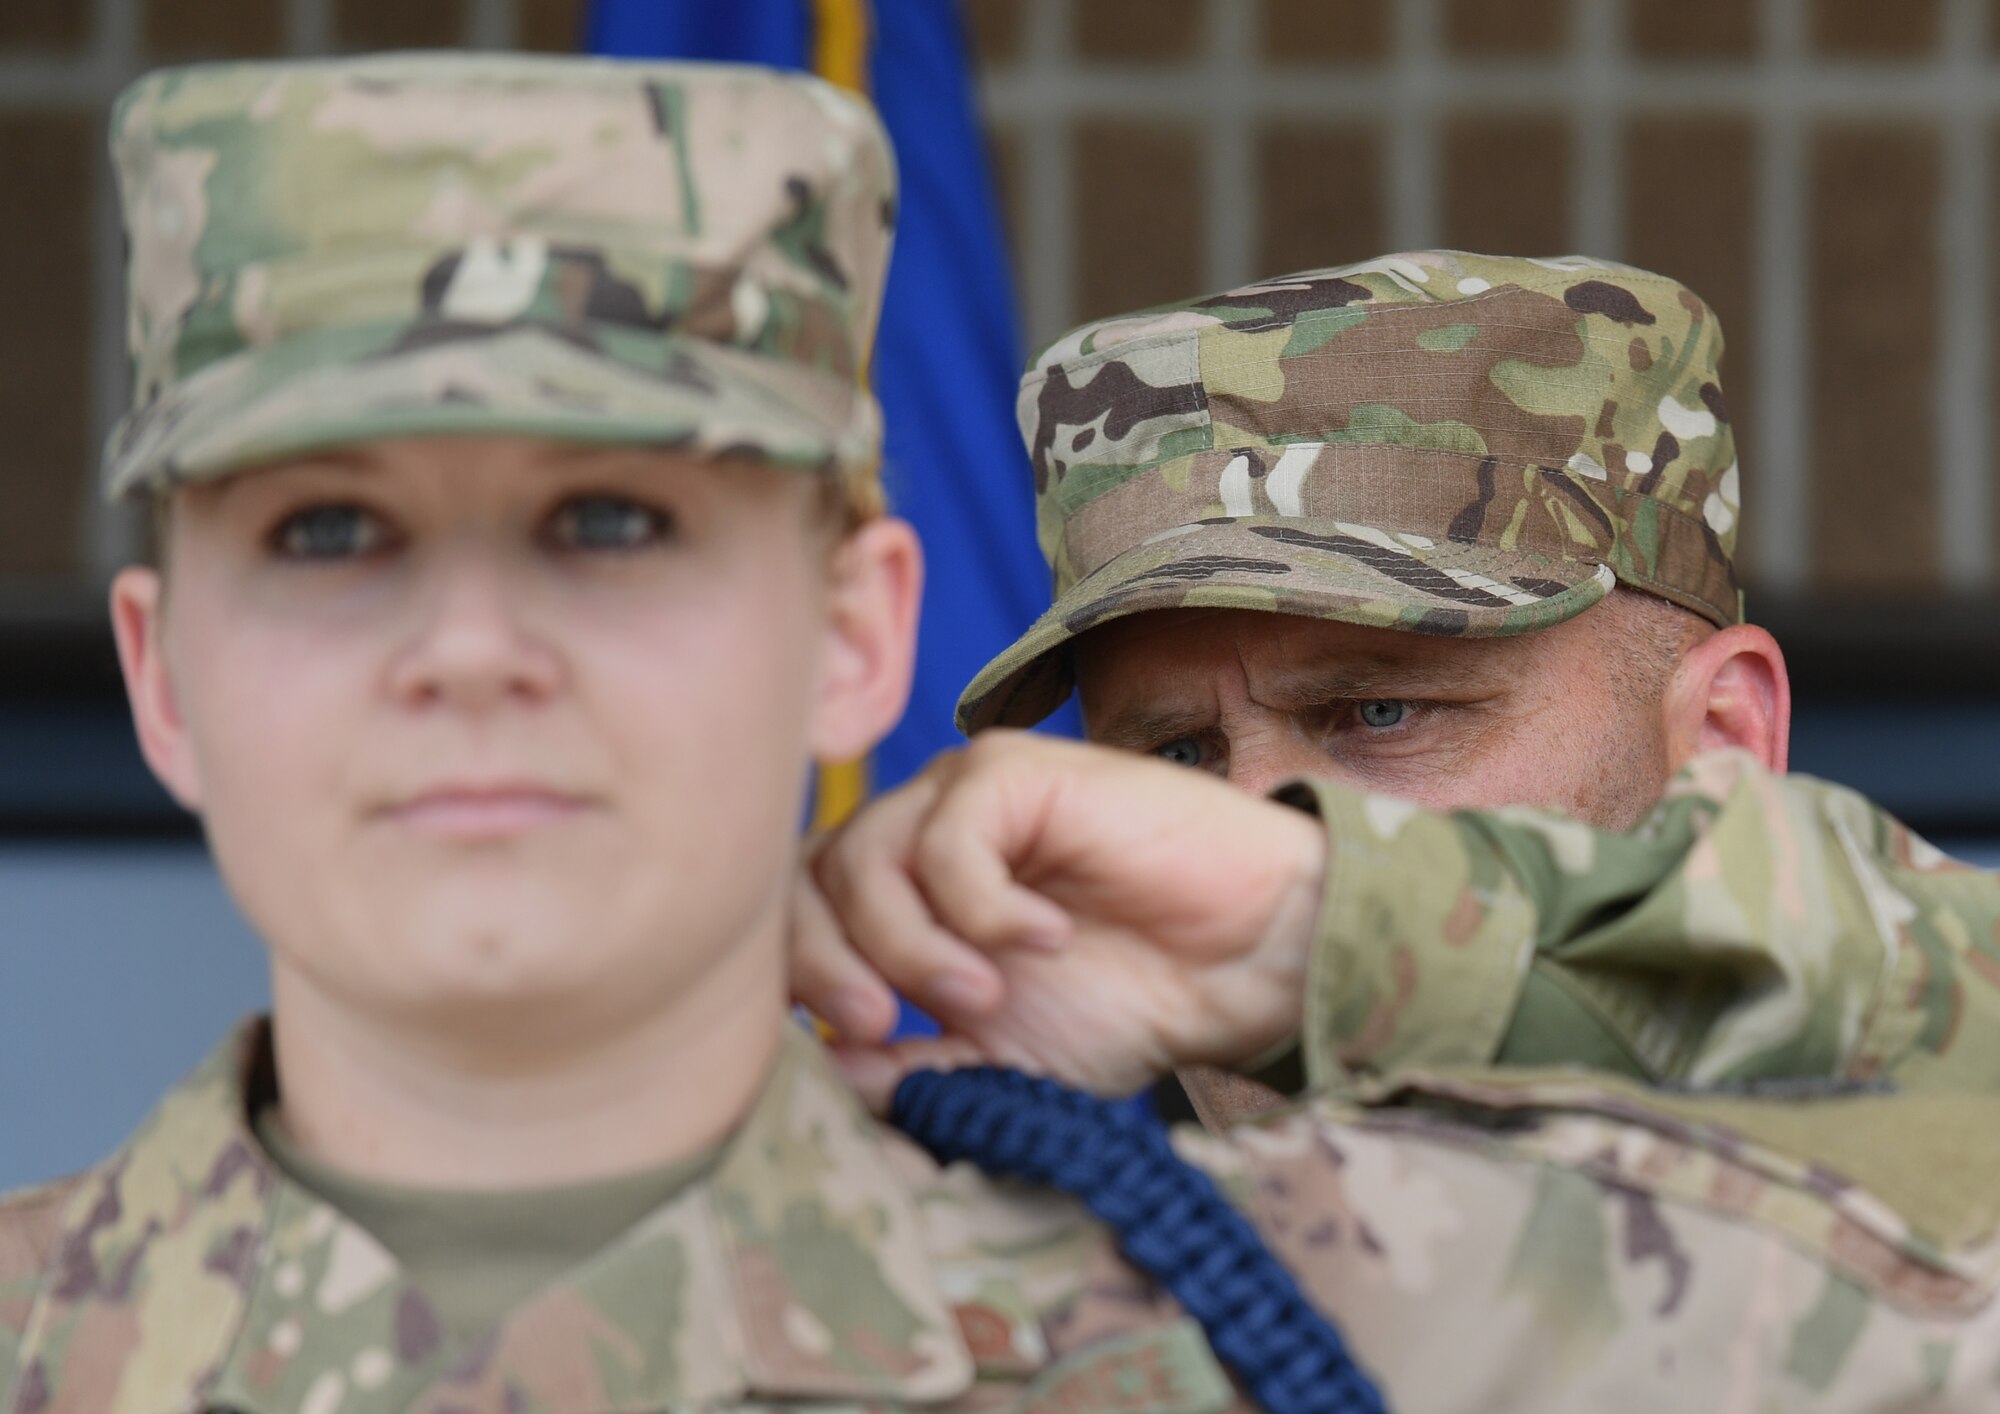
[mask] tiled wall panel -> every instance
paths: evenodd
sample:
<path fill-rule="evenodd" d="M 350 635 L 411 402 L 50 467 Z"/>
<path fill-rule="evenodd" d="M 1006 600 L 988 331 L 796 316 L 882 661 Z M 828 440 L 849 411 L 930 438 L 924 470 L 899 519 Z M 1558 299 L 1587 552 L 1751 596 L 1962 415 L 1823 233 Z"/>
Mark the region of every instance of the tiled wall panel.
<path fill-rule="evenodd" d="M 1745 60 L 1755 54 L 1758 44 L 1758 0 L 1627 0 L 1626 23 L 1631 51 L 1644 58 L 1677 61 L 1714 60 Z"/>
<path fill-rule="evenodd" d="M 467 21 L 465 0 L 336 0 L 334 25 L 337 44 L 342 48 L 358 50 L 450 47 L 462 41 Z"/>
<path fill-rule="evenodd" d="M 1200 160 L 1196 134 L 1190 126 L 1101 119 L 1081 123 L 1076 134 L 1074 201 L 1078 222 L 1076 307 L 1081 318 L 1141 307 L 1198 293 L 1202 287 L 1201 216 L 1198 202 L 1189 197 L 1200 190 Z"/>
<path fill-rule="evenodd" d="M 1204 0 L 1073 0 L 1076 51 L 1086 60 L 1120 62 L 1185 60 L 1197 55 L 1204 31 Z"/>
<path fill-rule="evenodd" d="M 998 130 L 1031 340 L 1087 317 L 1211 288 L 1239 264 L 1270 274 L 1417 242 L 1532 254 L 1586 249 L 1679 275 L 1710 299 L 1728 330 L 1728 384 L 1749 503 L 1741 562 L 1753 589 L 1794 595 L 1885 587 L 1916 593 L 2000 591 L 2000 494 L 1991 465 L 2000 430 L 1945 417 L 1944 346 L 1964 349 L 1969 330 L 1941 299 L 1948 277 L 1990 292 L 1994 315 L 1971 333 L 1992 368 L 2000 315 L 2000 194 L 2000 0 L 1424 0 L 1216 0 L 1156 9 L 1157 33 L 1116 35 L 1126 0 L 972 0 L 982 31 L 994 30 L 984 84 Z M 1947 447 L 1970 448 L 1977 468 L 1940 473 Z M 1067 202 L 1048 202 L 1042 164 L 1062 174 Z M 1994 533 L 1967 537 L 1963 515 Z"/>
<path fill-rule="evenodd" d="M 1939 557 L 1935 383 L 1937 376 L 1939 150 L 1934 132 L 1834 125 L 1818 134 L 1811 161 L 1812 220 L 1808 262 L 1811 315 L 1811 473 L 1815 585 L 1837 591 L 1882 588 L 1917 591 L 1934 582 Z"/>
<path fill-rule="evenodd" d="M 0 51 L 72 51 L 83 47 L 88 42 L 91 27 L 89 7 L 78 0 L 8 0 L 0 6 Z"/>
<path fill-rule="evenodd" d="M 1490 0 L 1445 0 L 1445 46 L 1455 54 L 1483 57 L 1516 57 L 1551 56 L 1561 52 L 1566 42 L 1571 6 L 1568 0 L 1506 0 L 1505 4 Z"/>
<path fill-rule="evenodd" d="M 1445 125 L 1442 173 L 1443 242 L 1449 246 L 1492 253 L 1561 254 L 1570 249 L 1570 124 L 1558 115 L 1465 114 L 1452 117 Z"/>
<path fill-rule="evenodd" d="M 148 54 L 160 60 L 265 57 L 280 53 L 285 45 L 285 0 L 149 0 L 144 12 L 143 38 Z"/>
<path fill-rule="evenodd" d="M 1389 53 L 1392 34 L 1391 0 L 1260 0 L 1260 57 L 1270 63 L 1350 64 L 1379 61 Z"/>
<path fill-rule="evenodd" d="M 1810 32 L 1814 47 L 1821 54 L 1849 58 L 1919 58 L 1933 53 L 1939 42 L 1943 0 L 1811 0 Z"/>
<path fill-rule="evenodd" d="M 1991 465 L 1941 467 L 1952 447 L 1986 464 L 2000 445 L 2000 410 L 1951 423 L 1941 395 L 1944 347 L 1964 349 L 1968 324 L 1941 296 L 1941 281 L 1969 279 L 1992 313 L 1972 334 L 1993 370 L 2000 283 L 2000 0 L 1100 0 L 962 0 L 979 59 L 992 155 L 1031 341 L 1088 316 L 1186 296 L 1238 277 L 1359 258 L 1407 241 L 1521 252 L 1591 249 L 1680 275 L 1723 315 L 1750 524 L 1783 532 L 1746 538 L 1746 572 L 1792 592 L 1872 587 L 2000 593 L 2000 500 Z M 95 443 L 118 393 L 115 262 L 96 125 L 118 83 L 149 63 L 189 57 L 465 43 L 473 37 L 559 51 L 580 41 L 591 0 L 0 0 L 0 72 L 34 88 L 0 95 L 0 158 L 35 197 L 36 220 L 0 229 L 3 308 L 33 312 L 0 328 L 0 410 L 15 433 L 0 447 L 0 594 L 27 574 L 100 575 L 130 541 L 89 506 Z M 1984 543 L 1963 528 L 1992 522 Z"/>
<path fill-rule="evenodd" d="M 517 0 L 518 42 L 523 49 L 550 52 L 570 52 L 578 48 L 584 40 L 589 6 L 587 0 Z"/>
<path fill-rule="evenodd" d="M 91 309 L 94 301 L 90 262 L 91 185 L 101 144 L 98 119 L 88 113 L 0 113 L 0 169 L 16 192 L 32 193 L 32 219 L 0 221 L 0 386 L 0 428 L 6 429 L 0 448 L 0 572 L 33 579 L 69 575 L 80 571 L 80 522 L 93 450 L 88 444 Z"/>
<path fill-rule="evenodd" d="M 964 0 L 964 13 L 970 41 L 977 59 L 984 64 L 1011 63 L 1020 57 L 1024 39 L 1026 0 Z"/>
<path fill-rule="evenodd" d="M 1264 132 L 1259 147 L 1258 175 L 1263 204 L 1257 267 L 1260 272 L 1275 273 L 1357 261 L 1381 251 L 1387 242 L 1380 131 L 1373 123 L 1275 125 Z"/>

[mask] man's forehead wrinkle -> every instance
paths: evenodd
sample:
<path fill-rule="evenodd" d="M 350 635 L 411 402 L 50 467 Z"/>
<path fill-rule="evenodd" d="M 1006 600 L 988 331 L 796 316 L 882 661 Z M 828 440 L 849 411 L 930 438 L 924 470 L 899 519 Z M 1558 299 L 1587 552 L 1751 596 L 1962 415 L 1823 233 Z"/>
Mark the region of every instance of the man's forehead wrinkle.
<path fill-rule="evenodd" d="M 1218 678 L 1229 659 L 1217 656 L 1213 644 L 1203 644 L 1198 636 L 1179 634 L 1163 638 L 1147 632 L 1144 643 L 1127 634 L 1105 635 L 1094 652 L 1084 651 L 1087 641 L 1080 643 L 1074 657 L 1090 739 L 1112 745 L 1145 746 L 1212 726 L 1219 716 Z"/>
<path fill-rule="evenodd" d="M 1505 661 L 1515 655 L 1488 651 L 1493 644 L 1469 641 L 1440 642 L 1411 636 L 1408 644 L 1371 641 L 1365 647 L 1342 641 L 1316 642 L 1310 637 L 1295 638 L 1244 660 L 1245 679 L 1257 700 L 1278 710 L 1335 698 L 1416 696 L 1505 685 L 1520 671 Z"/>
<path fill-rule="evenodd" d="M 1224 611 L 1167 611 L 1148 612 L 1100 625 L 1081 636 L 1072 647 L 1071 659 L 1085 696 L 1154 702 L 1164 696 L 1211 695 L 1216 668 L 1234 651 L 1236 639 L 1213 632 L 1202 620 Z"/>
<path fill-rule="evenodd" d="M 1272 709 L 1288 710 L 1330 701 L 1375 698 L 1421 697 L 1467 685 L 1467 673 L 1450 671 L 1439 665 L 1372 665 L 1344 663 L 1301 669 L 1275 671 L 1254 684 L 1254 698 Z"/>

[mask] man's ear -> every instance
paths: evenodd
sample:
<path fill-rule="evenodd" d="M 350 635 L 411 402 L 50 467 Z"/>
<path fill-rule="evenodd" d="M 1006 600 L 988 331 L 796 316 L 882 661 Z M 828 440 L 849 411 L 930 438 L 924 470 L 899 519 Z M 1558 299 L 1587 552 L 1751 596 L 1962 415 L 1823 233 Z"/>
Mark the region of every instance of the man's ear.
<path fill-rule="evenodd" d="M 1774 772 L 1784 772 L 1788 763 L 1791 690 L 1782 651 L 1768 631 L 1753 625 L 1738 625 L 1719 630 L 1686 653 L 1669 686 L 1666 704 L 1670 769 L 1677 770 L 1696 753 L 1732 747 L 1747 750 Z"/>
<path fill-rule="evenodd" d="M 199 774 L 163 651 L 162 576 L 154 569 L 131 567 L 119 572 L 110 588 L 110 609 L 117 649 L 142 754 L 158 780 L 187 810 L 199 810 L 201 802 Z"/>
<path fill-rule="evenodd" d="M 922 554 L 915 531 L 905 520 L 879 516 L 850 533 L 833 552 L 826 626 L 827 642 L 823 676 L 811 726 L 812 752 L 822 761 L 849 760 L 865 754 L 895 725 L 907 705 L 913 674 L 922 584 Z"/>

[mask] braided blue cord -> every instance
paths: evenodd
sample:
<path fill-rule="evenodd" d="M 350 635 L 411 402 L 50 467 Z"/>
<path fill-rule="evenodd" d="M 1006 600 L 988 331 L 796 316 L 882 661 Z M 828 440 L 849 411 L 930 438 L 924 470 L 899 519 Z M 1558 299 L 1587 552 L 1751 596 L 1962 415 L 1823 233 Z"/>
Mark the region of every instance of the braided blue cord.
<path fill-rule="evenodd" d="M 891 1120 L 943 1164 L 964 1159 L 997 1176 L 1022 1178 L 1072 1194 L 1117 1233 L 1126 1258 L 1165 1286 L 1205 1331 L 1211 1348 L 1270 1414 L 1386 1414 L 1384 1400 L 1350 1355 L 1337 1329 L 1305 1300 L 1290 1272 L 1271 1254 L 1249 1222 L 1222 1196 L 1208 1176 L 1179 1158 L 1160 1125 L 1124 1107 L 1015 1070 L 983 1067 L 948 1072 L 916 1071 L 901 1081 L 893 1101 Z"/>

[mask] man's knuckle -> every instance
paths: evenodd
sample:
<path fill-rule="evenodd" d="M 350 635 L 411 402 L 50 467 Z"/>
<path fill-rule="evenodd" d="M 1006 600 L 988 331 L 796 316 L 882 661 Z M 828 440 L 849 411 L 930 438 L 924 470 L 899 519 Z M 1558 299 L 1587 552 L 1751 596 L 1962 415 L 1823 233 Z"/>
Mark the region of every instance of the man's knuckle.
<path fill-rule="evenodd" d="M 919 876 L 927 885 L 947 884 L 956 872 L 957 850 L 947 832 L 935 827 L 921 833 L 915 842 L 912 854 Z"/>
<path fill-rule="evenodd" d="M 935 783 L 947 779 L 961 768 L 970 746 L 950 748 L 935 755 L 920 774 L 917 781 L 905 788 L 913 793 L 925 787 L 926 783 Z M 979 739 L 974 737 L 972 745 L 976 745 Z"/>

